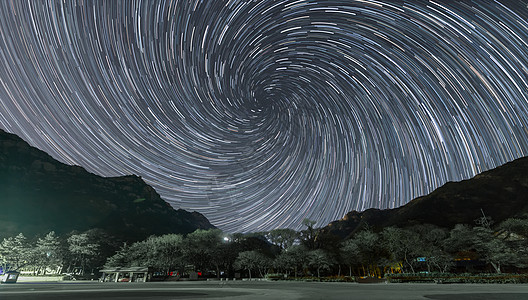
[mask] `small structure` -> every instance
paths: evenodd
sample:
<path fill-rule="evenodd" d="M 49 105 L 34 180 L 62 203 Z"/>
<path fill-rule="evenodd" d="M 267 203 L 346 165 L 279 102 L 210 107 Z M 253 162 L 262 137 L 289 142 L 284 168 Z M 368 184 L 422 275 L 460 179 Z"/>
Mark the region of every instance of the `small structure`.
<path fill-rule="evenodd" d="M 1 280 L 2 283 L 16 283 L 20 273 L 16 271 L 7 271 L 9 272 L 5 272 Z"/>
<path fill-rule="evenodd" d="M 118 267 L 116 268 L 112 268 L 100 270 L 103 274 L 100 281 L 105 282 L 145 282 L 150 281 L 153 273 L 153 269 L 146 267 Z"/>

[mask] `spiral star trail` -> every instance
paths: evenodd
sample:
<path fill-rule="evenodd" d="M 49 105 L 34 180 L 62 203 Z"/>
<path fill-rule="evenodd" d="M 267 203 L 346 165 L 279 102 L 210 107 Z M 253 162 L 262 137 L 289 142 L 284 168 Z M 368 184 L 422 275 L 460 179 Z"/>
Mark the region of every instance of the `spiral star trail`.
<path fill-rule="evenodd" d="M 142 1 L 43 1 L 1 0 L 0 7 L 0 127 L 19 136 L 63 162 L 80 165 L 101 176 L 139 175 L 176 208 L 202 212 L 213 224 L 228 232 L 260 231 L 283 227 L 299 229 L 304 218 L 315 220 L 320 227 L 352 210 L 398 207 L 450 181 L 468 179 L 478 173 L 526 155 L 528 148 L 528 11 L 526 1 L 311 1 L 307 0 L 279 1 L 192 0 Z"/>

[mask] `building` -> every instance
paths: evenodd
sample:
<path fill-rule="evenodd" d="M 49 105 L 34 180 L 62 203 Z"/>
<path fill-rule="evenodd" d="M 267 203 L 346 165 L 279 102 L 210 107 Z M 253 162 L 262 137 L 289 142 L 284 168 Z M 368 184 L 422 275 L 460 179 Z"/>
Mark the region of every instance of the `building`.
<path fill-rule="evenodd" d="M 153 272 L 152 268 L 144 267 L 118 267 L 116 268 L 111 268 L 100 270 L 103 274 L 100 281 L 105 282 L 147 282 L 152 278 Z"/>

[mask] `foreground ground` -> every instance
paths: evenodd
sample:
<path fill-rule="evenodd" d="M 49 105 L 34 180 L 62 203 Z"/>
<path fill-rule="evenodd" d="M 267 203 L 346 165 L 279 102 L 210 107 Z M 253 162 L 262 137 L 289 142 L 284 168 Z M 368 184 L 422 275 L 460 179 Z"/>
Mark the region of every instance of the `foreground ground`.
<path fill-rule="evenodd" d="M 212 281 L 206 282 L 124 283 L 74 282 L 46 283 L 30 283 L 0 284 L 0 299 L 115 299 L 249 299 L 253 300 L 268 299 L 322 299 L 326 300 L 335 299 L 447 299 L 451 300 L 460 299 L 464 300 L 475 299 L 499 299 L 503 300 L 528 299 L 528 285 L 519 284 L 515 285 L 508 284 L 384 284 L 330 283 L 308 282 L 286 282 L 248 281 L 227 282 Z"/>

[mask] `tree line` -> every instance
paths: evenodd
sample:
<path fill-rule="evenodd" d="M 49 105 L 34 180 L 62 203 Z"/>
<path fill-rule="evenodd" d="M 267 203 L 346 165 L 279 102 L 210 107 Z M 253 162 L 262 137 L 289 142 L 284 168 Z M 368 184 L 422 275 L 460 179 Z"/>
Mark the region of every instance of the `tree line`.
<path fill-rule="evenodd" d="M 82 276 L 86 271 L 95 272 L 97 267 L 101 265 L 106 261 L 106 257 L 115 251 L 116 241 L 109 236 L 102 230 L 90 230 L 85 232 L 73 232 L 67 235 L 61 237 L 52 231 L 41 237 L 36 237 L 30 240 L 21 233 L 16 236 L 4 238 L 0 245 L 0 273 L 4 273 L 10 271 L 25 271 L 34 275 L 40 275 L 70 273 L 76 273 Z"/>
<path fill-rule="evenodd" d="M 52 232 L 38 239 L 30 246 L 23 235 L 5 238 L 0 246 L 0 262 L 3 270 L 18 269 L 32 270 L 36 274 L 42 274 L 53 270 L 58 273 L 65 271 L 122 267 L 151 267 L 165 276 L 184 276 L 191 271 L 198 272 L 204 276 L 232 278 L 240 274 L 244 277 L 262 277 L 272 273 L 282 277 L 361 276 L 382 277 L 385 273 L 452 272 L 486 272 L 523 271 L 528 265 L 528 219 L 508 219 L 493 227 L 489 219 L 484 217 L 476 225 L 461 224 L 449 229 L 427 224 L 404 227 L 387 227 L 379 230 L 366 226 L 345 240 L 314 227 L 316 222 L 305 220 L 303 230 L 282 229 L 248 234 L 226 234 L 219 230 L 198 230 L 187 235 L 171 234 L 150 237 L 141 241 L 121 244 L 109 243 L 113 239 L 97 231 L 72 234 L 61 239 Z"/>
<path fill-rule="evenodd" d="M 231 277 L 237 272 L 242 272 L 248 277 L 262 277 L 270 273 L 280 274 L 285 277 L 316 276 L 361 276 L 382 277 L 385 273 L 452 272 L 485 272 L 522 271 L 528 266 L 528 219 L 508 219 L 492 229 L 490 219 L 484 217 L 485 221 L 480 220 L 477 225 L 458 224 L 452 230 L 428 224 L 415 225 L 404 228 L 394 227 L 387 227 L 377 231 L 367 226 L 348 239 L 342 239 L 325 233 L 314 227 L 314 222 L 307 219 L 304 223 L 305 229 L 299 232 L 289 229 L 278 229 L 261 233 L 225 235 L 219 230 L 198 230 L 186 236 L 176 235 L 153 236 L 143 241 L 122 247 L 116 254 L 107 260 L 106 266 L 150 266 L 160 270 L 182 274 L 190 267 L 195 271 L 210 272 L 218 277 L 222 276 Z"/>

